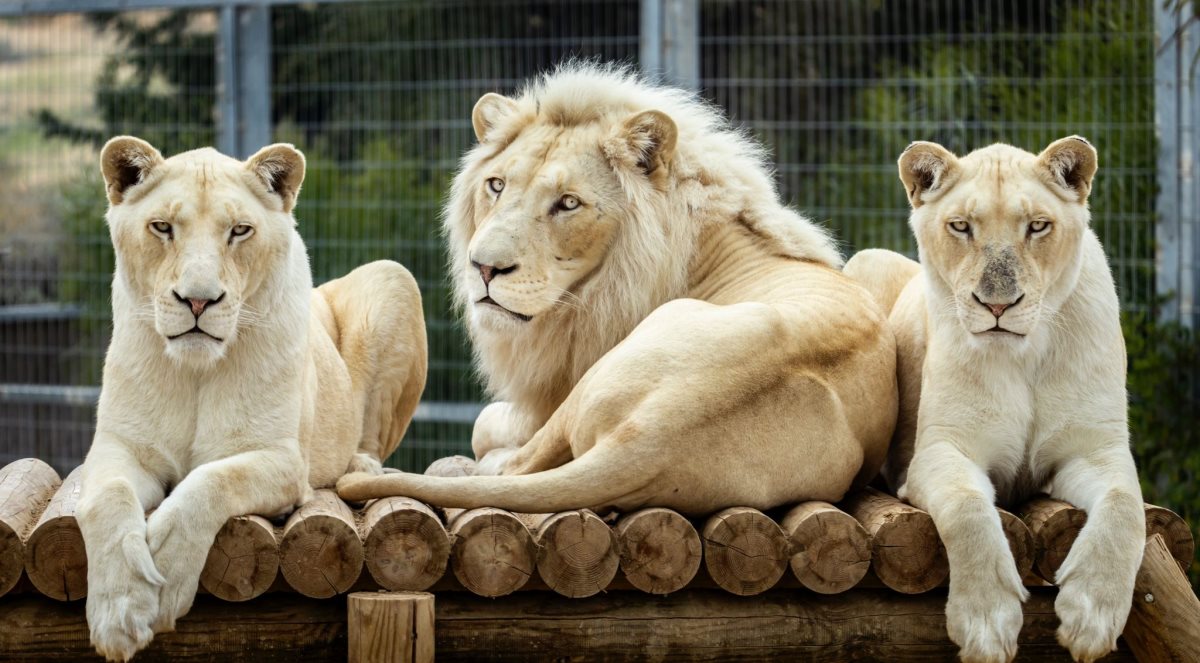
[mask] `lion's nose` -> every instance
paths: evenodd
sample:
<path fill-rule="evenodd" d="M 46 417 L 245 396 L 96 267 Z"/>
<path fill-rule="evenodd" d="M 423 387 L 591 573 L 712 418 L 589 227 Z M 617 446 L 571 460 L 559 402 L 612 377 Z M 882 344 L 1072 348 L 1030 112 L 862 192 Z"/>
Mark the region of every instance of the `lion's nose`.
<path fill-rule="evenodd" d="M 198 318 L 208 306 L 217 304 L 225 297 L 225 292 L 214 299 L 194 298 L 181 296 L 178 292 L 172 291 L 172 293 L 178 301 L 189 307 L 193 315 Z"/>
<path fill-rule="evenodd" d="M 1018 304 L 1023 298 L 1023 294 L 1019 296 L 1012 302 L 995 304 L 982 301 L 976 293 L 972 293 L 975 300 L 990 311 L 996 319 L 1000 318 L 1007 309 Z"/>
<path fill-rule="evenodd" d="M 517 269 L 518 265 L 515 264 L 503 267 L 491 265 L 486 265 L 472 260 L 471 264 L 479 270 L 482 279 L 485 285 L 489 285 L 495 276 L 512 273 Z"/>

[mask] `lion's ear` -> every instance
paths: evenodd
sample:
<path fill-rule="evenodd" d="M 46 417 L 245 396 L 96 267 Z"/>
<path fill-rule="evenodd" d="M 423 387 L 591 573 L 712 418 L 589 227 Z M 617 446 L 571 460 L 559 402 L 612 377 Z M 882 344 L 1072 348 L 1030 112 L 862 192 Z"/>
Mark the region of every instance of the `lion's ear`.
<path fill-rule="evenodd" d="M 621 123 L 610 138 L 605 142 L 604 151 L 615 167 L 636 168 L 647 176 L 652 177 L 671 161 L 674 155 L 678 131 L 675 122 L 665 113 L 655 110 L 646 110 L 633 115 Z"/>
<path fill-rule="evenodd" d="M 109 140 L 102 149 L 100 162 L 108 199 L 112 205 L 117 205 L 124 201 L 126 190 L 146 180 L 151 171 L 165 161 L 160 152 L 144 140 L 131 136 L 119 136 Z"/>
<path fill-rule="evenodd" d="M 1070 199 L 1080 202 L 1086 201 L 1090 193 L 1092 180 L 1098 168 L 1098 156 L 1094 147 L 1085 139 L 1079 136 L 1072 136 L 1054 141 L 1037 157 L 1039 169 L 1048 180 Z"/>
<path fill-rule="evenodd" d="M 518 104 L 512 99 L 496 93 L 489 92 L 481 97 L 474 107 L 472 114 L 472 122 L 478 142 L 482 143 L 486 142 L 489 133 L 501 119 L 515 112 Z"/>
<path fill-rule="evenodd" d="M 282 200 L 284 213 L 290 213 L 294 207 L 305 175 L 306 161 L 304 155 L 291 144 L 278 143 L 264 147 L 247 160 L 246 166 L 263 184 L 269 193 L 279 196 Z"/>
<path fill-rule="evenodd" d="M 899 176 L 903 183 L 911 205 L 915 209 L 937 197 L 952 185 L 959 171 L 958 159 L 953 153 L 937 143 L 921 141 L 917 141 L 910 144 L 901 155 L 898 161 Z"/>

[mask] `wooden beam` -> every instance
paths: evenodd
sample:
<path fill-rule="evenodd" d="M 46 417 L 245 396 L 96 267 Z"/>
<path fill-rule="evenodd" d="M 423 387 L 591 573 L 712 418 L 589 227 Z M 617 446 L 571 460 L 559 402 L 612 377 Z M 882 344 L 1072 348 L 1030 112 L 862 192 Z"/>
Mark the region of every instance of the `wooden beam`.
<path fill-rule="evenodd" d="M 445 592 L 436 596 L 436 644 L 438 661 L 623 660 L 737 661 L 770 659 L 815 661 L 886 660 L 890 663 L 956 659 L 957 647 L 945 636 L 945 589 L 911 597 L 886 590 L 856 590 L 835 595 L 818 595 L 806 590 L 774 590 L 752 598 L 732 596 L 720 590 L 686 590 L 664 597 L 634 592 L 612 592 L 588 598 L 568 600 L 550 592 L 524 592 L 500 599 L 487 599 L 464 592 Z M 269 593 L 252 601 L 230 604 L 206 595 L 198 597 L 192 611 L 178 622 L 176 632 L 161 634 L 135 660 L 141 663 L 220 660 L 224 663 L 310 663 L 347 660 L 347 601 L 310 599 L 292 594 Z M 83 602 L 62 603 L 29 593 L 0 599 L 0 659 L 24 661 L 98 661 L 89 644 Z M 1055 639 L 1054 588 L 1034 588 L 1026 605 L 1017 661 L 1071 661 Z M 1122 640 L 1120 651 L 1104 659 L 1106 663 L 1135 661 Z"/>
<path fill-rule="evenodd" d="M 217 535 L 210 550 L 200 577 L 200 586 L 213 595 L 228 601 L 244 601 L 258 597 L 269 589 L 277 577 L 279 568 L 279 549 L 273 526 L 264 518 L 252 515 L 235 517 L 228 520 Z"/>
<path fill-rule="evenodd" d="M 1133 605 L 1124 632 L 1125 639 L 1141 663 L 1193 663 L 1200 660 L 1200 603 L 1161 535 L 1156 533 L 1148 539 L 1135 585 Z"/>
<path fill-rule="evenodd" d="M 495 597 L 512 593 L 525 585 L 535 570 L 536 546 L 533 536 L 526 525 L 512 513 L 501 509 L 487 507 L 472 510 L 448 512 L 449 529 L 453 537 L 451 568 L 459 582 L 471 591 L 482 596 Z"/>
<path fill-rule="evenodd" d="M 536 568 L 543 582 L 560 595 L 570 598 L 580 598 L 594 595 L 604 590 L 614 578 L 620 561 L 618 540 L 611 528 L 591 510 L 578 510 L 545 515 L 539 518 L 536 527 L 537 557 Z"/>

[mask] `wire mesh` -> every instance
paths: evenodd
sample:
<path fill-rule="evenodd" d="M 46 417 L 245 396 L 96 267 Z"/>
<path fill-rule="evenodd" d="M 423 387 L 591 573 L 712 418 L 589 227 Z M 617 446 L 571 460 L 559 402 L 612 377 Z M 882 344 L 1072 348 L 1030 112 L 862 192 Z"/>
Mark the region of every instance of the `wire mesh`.
<path fill-rule="evenodd" d="M 765 141 L 775 155 L 781 191 L 794 205 L 835 229 L 848 251 L 873 245 L 913 252 L 894 160 L 910 140 L 935 140 L 960 153 L 1000 139 L 1034 151 L 1063 135 L 1084 134 L 1100 149 L 1101 169 L 1092 198 L 1094 220 L 1114 267 L 1125 309 L 1140 312 L 1154 305 L 1153 245 L 1155 180 L 1153 3 L 1149 0 L 754 0 L 700 0 L 701 91 Z M 276 5 L 271 8 L 271 124 L 274 140 L 295 142 L 309 156 L 309 171 L 296 213 L 318 283 L 376 258 L 399 260 L 415 274 L 423 293 L 430 344 L 430 369 L 423 410 L 390 465 L 419 470 L 435 457 L 468 451 L 471 415 L 482 398 L 462 331 L 450 309 L 438 215 L 456 161 L 473 140 L 469 117 L 474 100 L 487 91 L 513 91 L 523 80 L 572 55 L 636 63 L 639 41 L 639 0 L 413 0 L 394 2 Z M 80 462 L 93 430 L 93 403 L 110 326 L 108 293 L 112 256 L 102 218 L 105 203 L 96 167 L 97 148 L 110 134 L 139 134 L 169 154 L 215 142 L 217 16 L 213 11 L 166 10 L 20 17 L 0 21 L 0 463 L 22 456 L 42 456 L 62 471 Z"/>

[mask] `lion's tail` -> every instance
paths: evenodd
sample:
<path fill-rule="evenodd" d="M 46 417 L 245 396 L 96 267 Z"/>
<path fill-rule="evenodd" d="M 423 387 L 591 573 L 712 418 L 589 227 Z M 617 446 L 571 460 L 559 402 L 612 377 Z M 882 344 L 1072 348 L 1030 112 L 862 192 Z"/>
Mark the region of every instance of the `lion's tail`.
<path fill-rule="evenodd" d="M 620 448 L 603 446 L 596 447 L 562 466 L 529 475 L 495 476 L 444 477 L 404 473 L 369 475 L 362 473 L 348 474 L 338 481 L 337 490 L 342 499 L 356 501 L 391 496 L 405 496 L 441 507 L 462 508 L 495 507 L 524 513 L 547 513 L 586 508 L 598 509 L 612 505 L 649 485 L 659 472 L 648 463 L 630 463 L 628 455 L 619 454 Z"/>

